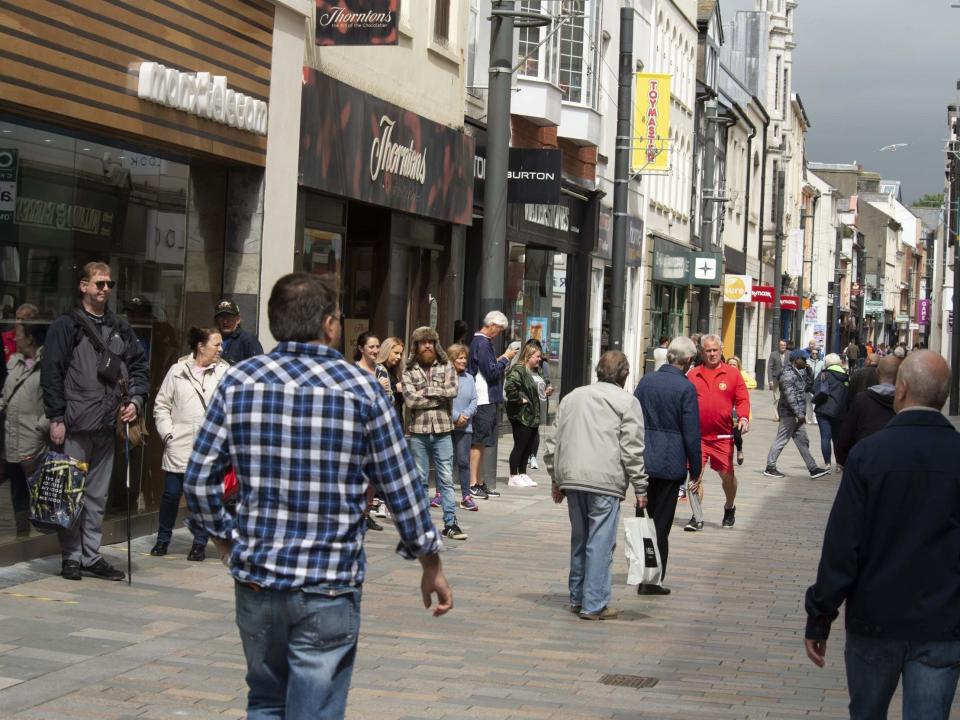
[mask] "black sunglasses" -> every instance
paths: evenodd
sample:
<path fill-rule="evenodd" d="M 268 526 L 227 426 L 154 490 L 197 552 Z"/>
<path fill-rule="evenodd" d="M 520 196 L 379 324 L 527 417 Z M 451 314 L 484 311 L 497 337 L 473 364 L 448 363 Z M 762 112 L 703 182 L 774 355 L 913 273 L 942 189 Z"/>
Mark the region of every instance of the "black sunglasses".
<path fill-rule="evenodd" d="M 116 281 L 110 280 L 101 280 L 93 282 L 97 289 L 102 291 L 105 288 L 114 289 L 116 285 Z"/>

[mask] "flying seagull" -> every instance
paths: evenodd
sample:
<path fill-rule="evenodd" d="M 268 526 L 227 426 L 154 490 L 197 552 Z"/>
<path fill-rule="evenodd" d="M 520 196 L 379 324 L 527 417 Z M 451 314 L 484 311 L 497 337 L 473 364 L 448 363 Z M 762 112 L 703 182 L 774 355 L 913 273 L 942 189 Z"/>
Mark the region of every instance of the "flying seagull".
<path fill-rule="evenodd" d="M 905 143 L 898 143 L 892 144 L 880 148 L 879 152 L 888 151 L 894 152 L 900 148 L 905 147 L 909 144 Z"/>

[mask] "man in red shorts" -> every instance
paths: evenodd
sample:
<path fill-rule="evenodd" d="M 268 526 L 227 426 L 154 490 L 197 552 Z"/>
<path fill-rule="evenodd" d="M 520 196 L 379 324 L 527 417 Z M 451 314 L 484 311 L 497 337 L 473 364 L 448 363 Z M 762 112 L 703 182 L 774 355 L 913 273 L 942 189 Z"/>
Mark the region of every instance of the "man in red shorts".
<path fill-rule="evenodd" d="M 723 490 L 726 498 L 722 527 L 732 527 L 735 522 L 735 500 L 737 489 L 737 481 L 734 469 L 734 451 L 732 410 L 736 409 L 739 430 L 745 434 L 749 429 L 750 404 L 749 394 L 739 370 L 728 365 L 722 361 L 722 338 L 712 333 L 701 338 L 703 364 L 691 370 L 687 375 L 697 391 L 701 431 L 701 447 L 704 472 L 708 463 L 721 477 Z M 703 528 L 703 514 L 700 500 L 702 496 L 700 485 L 703 478 L 702 473 L 699 479 L 688 483 L 688 496 L 694 516 L 683 530 L 696 531 Z"/>

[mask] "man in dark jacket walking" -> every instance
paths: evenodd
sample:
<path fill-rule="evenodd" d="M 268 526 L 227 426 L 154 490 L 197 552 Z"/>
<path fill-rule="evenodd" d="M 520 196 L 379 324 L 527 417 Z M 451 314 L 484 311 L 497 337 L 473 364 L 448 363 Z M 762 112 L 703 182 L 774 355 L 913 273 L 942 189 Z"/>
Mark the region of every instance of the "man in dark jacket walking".
<path fill-rule="evenodd" d="M 960 672 L 960 567 L 955 563 L 960 551 L 960 436 L 940 410 L 949 393 L 950 371 L 945 361 L 933 351 L 919 351 L 911 354 L 900 367 L 894 394 L 895 418 L 882 430 L 858 444 L 850 454 L 827 525 L 816 582 L 806 592 L 807 625 L 805 635 L 806 654 L 815 665 L 824 667 L 828 634 L 841 604 L 846 602 L 846 671 L 850 702 L 850 718 L 883 718 L 902 675 L 904 718 L 948 719 Z"/>
<path fill-rule="evenodd" d="M 256 336 L 241 327 L 240 309 L 237 304 L 230 300 L 225 299 L 216 304 L 215 319 L 222 336 L 222 359 L 232 365 L 254 356 L 263 353 L 263 348 Z"/>
<path fill-rule="evenodd" d="M 882 358 L 876 368 L 877 376 L 877 383 L 858 394 L 850 406 L 835 440 L 836 459 L 839 465 L 845 465 L 849 452 L 858 442 L 884 428 L 895 415 L 893 404 L 896 378 L 902 359 L 891 355 Z M 865 372 L 869 368 L 865 368 L 859 372 Z"/>
<path fill-rule="evenodd" d="M 84 574 L 111 580 L 122 580 L 126 575 L 108 563 L 100 554 L 103 520 L 114 460 L 117 420 L 132 424 L 143 411 L 147 400 L 149 368 L 145 355 L 130 325 L 106 306 L 115 284 L 110 267 L 103 262 L 91 262 L 84 266 L 80 282 L 80 305 L 57 318 L 51 325 L 45 341 L 41 367 L 41 382 L 45 415 L 50 421 L 49 435 L 53 446 L 62 446 L 67 455 L 88 463 L 83 508 L 73 528 L 59 530 L 62 559 L 62 577 L 79 581 Z M 116 375 L 110 375 L 103 360 L 112 355 L 111 360 L 120 360 Z M 121 380 L 127 383 L 127 396 L 122 399 Z"/>
<path fill-rule="evenodd" d="M 661 580 L 665 575 L 669 547 L 668 539 L 677 507 L 679 485 L 689 476 L 694 482 L 699 478 L 702 470 L 700 419 L 696 390 L 685 376 L 698 349 L 688 337 L 678 337 L 671 342 L 667 350 L 667 363 L 655 372 L 646 374 L 639 383 L 634 394 L 641 406 L 644 422 L 644 464 L 648 473 L 647 510 L 654 522 L 662 569 Z M 639 584 L 638 594 L 669 594 L 670 590 L 660 585 Z"/>
<path fill-rule="evenodd" d="M 878 383 L 878 372 L 877 368 L 880 358 L 877 354 L 871 353 L 867 355 L 864 366 L 854 372 L 851 370 L 852 366 L 848 367 L 850 377 L 848 389 L 848 405 L 852 405 L 854 398 L 860 393 L 864 392 L 868 387 L 872 387 Z"/>
<path fill-rule="evenodd" d="M 805 353 L 801 350 L 795 350 L 790 353 L 790 365 L 785 367 L 780 379 L 780 402 L 778 406 L 779 423 L 777 435 L 769 451 L 764 476 L 782 478 L 786 476 L 776 468 L 777 460 L 789 440 L 793 439 L 812 478 L 815 479 L 828 474 L 826 469 L 818 467 L 809 450 L 809 440 L 805 429 L 806 415 L 806 395 L 809 389 Z"/>

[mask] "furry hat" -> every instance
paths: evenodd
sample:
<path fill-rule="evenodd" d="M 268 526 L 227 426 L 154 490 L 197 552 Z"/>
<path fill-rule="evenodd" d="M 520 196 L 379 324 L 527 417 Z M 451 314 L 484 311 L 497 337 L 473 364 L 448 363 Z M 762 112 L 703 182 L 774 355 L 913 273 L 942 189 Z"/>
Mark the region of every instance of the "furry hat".
<path fill-rule="evenodd" d="M 416 329 L 411 336 L 410 347 L 410 351 L 407 363 L 407 367 L 413 367 L 417 362 L 418 344 L 425 341 L 433 341 L 438 361 L 442 364 L 448 363 L 448 359 L 446 354 L 439 341 L 439 334 L 432 328 L 427 326 L 423 326 Z"/>

